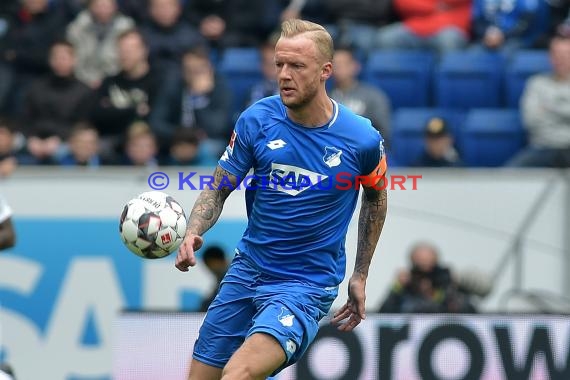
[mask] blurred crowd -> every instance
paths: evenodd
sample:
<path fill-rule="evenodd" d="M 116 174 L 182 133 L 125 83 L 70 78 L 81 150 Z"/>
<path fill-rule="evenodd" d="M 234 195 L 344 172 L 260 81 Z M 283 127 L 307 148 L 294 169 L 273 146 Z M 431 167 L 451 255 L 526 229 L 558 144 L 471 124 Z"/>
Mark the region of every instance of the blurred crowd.
<path fill-rule="evenodd" d="M 463 49 L 501 50 L 507 54 L 517 48 L 548 49 L 551 37 L 558 35 L 565 39 L 558 45 L 559 69 L 555 85 L 562 88 L 552 94 L 562 102 L 544 111 L 536 101 L 528 106 L 543 111 L 536 124 L 548 118 L 551 136 L 531 138 L 533 149 L 568 149 L 570 145 L 568 111 L 560 112 L 560 106 L 570 105 L 570 94 L 566 99 L 570 70 L 570 0 L 171 0 L 3 0 L 0 4 L 0 177 L 9 173 L 18 165 L 53 165 L 98 167 L 102 165 L 215 165 L 228 140 L 236 118 L 233 95 L 224 76 L 219 74 L 218 63 L 226 50 L 233 47 L 259 47 L 264 79 L 250 89 L 248 99 L 238 99 L 244 108 L 259 98 L 277 93 L 272 53 L 280 20 L 300 17 L 324 24 L 335 38 L 334 76 L 331 82 L 331 96 L 360 114 L 369 117 L 385 137 L 389 147 L 391 111 L 390 99 L 382 90 L 359 80 L 361 58 L 374 49 L 430 49 L 439 53 Z M 426 151 L 417 164 L 421 166 L 461 166 L 461 161 L 454 150 L 444 120 L 431 120 L 426 126 Z M 552 84 L 542 81 L 533 85 L 539 93 Z"/>

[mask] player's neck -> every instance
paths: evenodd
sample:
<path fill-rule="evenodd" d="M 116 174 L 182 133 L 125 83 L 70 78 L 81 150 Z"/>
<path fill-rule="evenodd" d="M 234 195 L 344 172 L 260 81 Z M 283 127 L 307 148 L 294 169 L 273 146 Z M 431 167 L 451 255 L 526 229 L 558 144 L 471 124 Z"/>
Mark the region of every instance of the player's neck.
<path fill-rule="evenodd" d="M 289 118 L 296 123 L 309 128 L 320 127 L 326 124 L 332 117 L 334 108 L 331 100 L 325 92 L 324 94 L 315 98 L 312 102 L 301 108 L 295 109 L 287 108 L 287 113 Z"/>

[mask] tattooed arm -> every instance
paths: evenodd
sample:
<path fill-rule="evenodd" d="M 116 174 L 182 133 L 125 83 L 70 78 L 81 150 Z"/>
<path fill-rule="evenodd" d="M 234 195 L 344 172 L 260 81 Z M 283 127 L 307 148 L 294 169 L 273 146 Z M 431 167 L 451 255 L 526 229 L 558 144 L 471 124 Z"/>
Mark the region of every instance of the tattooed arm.
<path fill-rule="evenodd" d="M 358 231 L 358 242 L 355 266 L 353 274 L 349 281 L 348 300 L 344 306 L 335 313 L 332 322 L 338 323 L 348 318 L 349 319 L 339 325 L 339 330 L 349 331 L 355 328 L 365 317 L 365 303 L 366 297 L 365 292 L 366 282 L 370 264 L 385 221 L 387 210 L 387 192 L 385 189 L 379 190 L 374 187 L 363 187 L 364 191 L 362 201 L 359 218 Z"/>
<path fill-rule="evenodd" d="M 190 215 L 187 232 L 186 236 L 180 247 L 176 260 L 176 268 L 182 271 L 188 271 L 188 267 L 196 265 L 196 260 L 194 252 L 201 248 L 203 242 L 202 235 L 210 229 L 216 222 L 221 214 L 223 207 L 225 201 L 233 190 L 238 186 L 238 181 L 237 177 L 218 166 L 214 173 L 214 180 L 211 187 L 203 190 L 196 201 Z M 231 182 L 231 186 L 227 185 Z"/>

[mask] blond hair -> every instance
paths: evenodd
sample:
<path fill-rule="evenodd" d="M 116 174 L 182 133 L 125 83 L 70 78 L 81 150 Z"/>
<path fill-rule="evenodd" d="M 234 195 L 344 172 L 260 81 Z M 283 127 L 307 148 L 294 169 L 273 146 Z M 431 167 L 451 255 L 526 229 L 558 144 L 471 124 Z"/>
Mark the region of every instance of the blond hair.
<path fill-rule="evenodd" d="M 290 19 L 285 21 L 281 25 L 281 33 L 280 38 L 290 38 L 307 33 L 309 38 L 314 42 L 325 61 L 332 61 L 334 51 L 334 47 L 332 37 L 324 27 L 318 24 L 309 21 L 297 19 Z"/>

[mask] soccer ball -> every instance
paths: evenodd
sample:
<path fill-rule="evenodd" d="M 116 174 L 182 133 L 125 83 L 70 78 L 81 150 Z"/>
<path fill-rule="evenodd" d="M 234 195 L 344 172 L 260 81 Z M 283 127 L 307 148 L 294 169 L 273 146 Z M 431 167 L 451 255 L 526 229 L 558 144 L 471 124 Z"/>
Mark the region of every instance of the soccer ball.
<path fill-rule="evenodd" d="M 143 193 L 132 199 L 125 205 L 120 218 L 119 229 L 120 237 L 127 248 L 138 256 L 149 259 L 163 258 L 177 250 L 185 237 L 187 224 L 185 214 L 181 205 L 171 196 L 165 193 L 157 191 L 152 191 Z"/>

